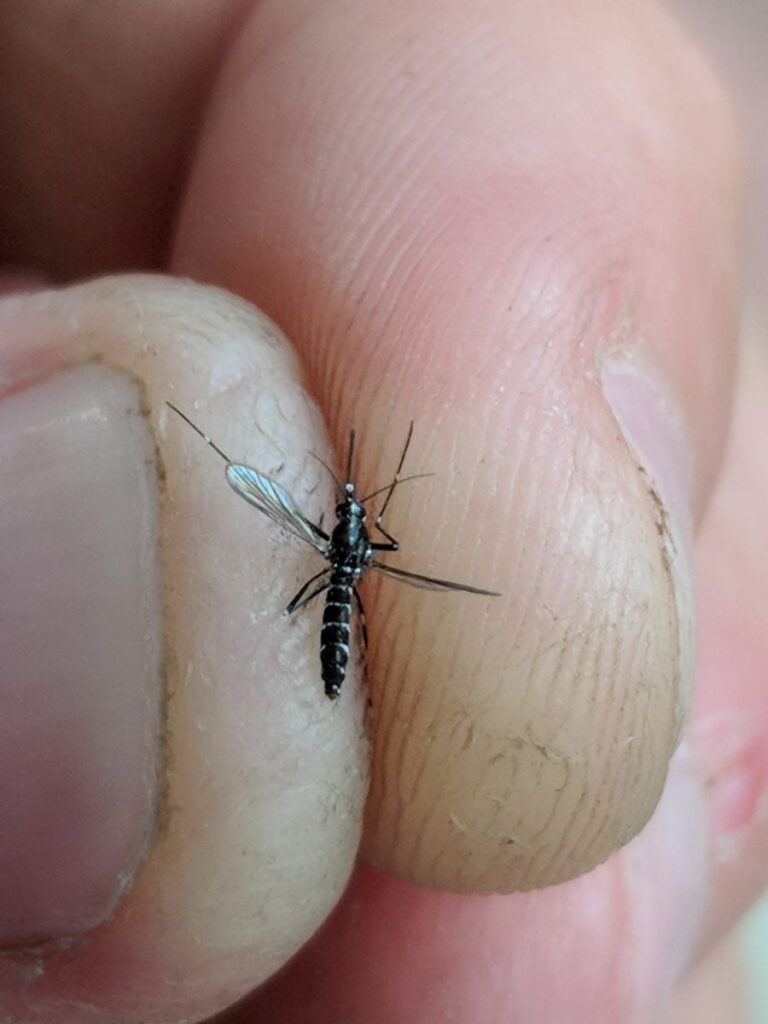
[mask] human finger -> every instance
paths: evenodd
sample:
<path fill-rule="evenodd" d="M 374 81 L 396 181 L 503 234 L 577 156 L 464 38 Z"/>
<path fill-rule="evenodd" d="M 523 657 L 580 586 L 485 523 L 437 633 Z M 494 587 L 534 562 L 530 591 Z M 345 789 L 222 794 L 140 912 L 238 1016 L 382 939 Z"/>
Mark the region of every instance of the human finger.
<path fill-rule="evenodd" d="M 307 450 L 324 455 L 323 430 L 287 343 L 266 319 L 232 296 L 163 278 L 125 277 L 0 299 L 0 418 L 2 422 L 0 560 L 3 807 L 1 940 L 7 951 L 0 962 L 0 1006 L 7 1021 L 158 1021 L 203 1019 L 270 975 L 307 939 L 339 898 L 357 853 L 368 772 L 363 707 L 353 665 L 344 699 L 334 704 L 323 695 L 317 655 L 317 608 L 288 623 L 279 612 L 308 572 L 308 548 L 287 538 L 228 488 L 222 459 L 165 405 L 170 399 L 236 460 L 252 464 L 281 482 L 304 507 L 320 511 L 330 494 L 328 481 Z"/>
<path fill-rule="evenodd" d="M 83 5 L 77 0 L 11 0 L 0 7 L 0 127 L 5 141 L 0 192 L 0 258 L 4 263 L 33 268 L 58 281 L 127 269 L 158 269 L 163 265 L 172 231 L 178 196 L 211 80 L 246 5 L 240 0 L 201 0 L 181 5 L 171 0 Z"/>
<path fill-rule="evenodd" d="M 685 746 L 674 759 L 662 801 L 643 833 L 587 876 L 541 892 L 477 898 L 419 890 L 370 871 L 360 871 L 333 918 L 297 958 L 226 1022 L 283 1024 L 303 1013 L 313 1020 L 364 1019 L 380 1024 L 437 1019 L 449 1013 L 484 1024 L 508 1017 L 546 1022 L 658 1020 L 666 1010 L 682 1019 L 699 1019 L 689 1011 L 706 997 L 712 1010 L 719 1005 L 705 981 L 712 962 L 705 955 L 723 939 L 768 882 L 768 827 L 765 814 L 768 721 L 764 680 L 768 673 L 766 564 L 768 559 L 762 526 L 768 509 L 768 462 L 756 440 L 768 432 L 768 360 L 760 338 L 746 344 L 736 394 L 735 418 L 724 468 L 696 548 L 701 626 L 698 654 L 700 688 Z"/>
<path fill-rule="evenodd" d="M 507 891 L 559 882 L 592 868 L 639 831 L 655 808 L 692 696 L 692 610 L 688 545 L 717 473 L 729 408 L 733 367 L 737 149 L 726 106 L 709 71 L 663 14 L 648 5 L 595 3 L 588 10 L 491 3 L 478 9 L 424 0 L 418 4 L 261 4 L 245 27 L 212 100 L 182 210 L 174 268 L 233 288 L 264 307 L 295 339 L 339 444 L 352 423 L 361 430 L 365 481 L 378 485 L 392 471 L 408 420 L 415 416 L 419 457 L 409 467 L 438 471 L 415 501 L 402 496 L 388 528 L 406 543 L 410 567 L 503 592 L 502 599 L 430 595 L 380 584 L 372 602 L 371 680 L 377 721 L 373 777 L 364 850 L 370 861 L 411 882 L 466 891 Z"/>

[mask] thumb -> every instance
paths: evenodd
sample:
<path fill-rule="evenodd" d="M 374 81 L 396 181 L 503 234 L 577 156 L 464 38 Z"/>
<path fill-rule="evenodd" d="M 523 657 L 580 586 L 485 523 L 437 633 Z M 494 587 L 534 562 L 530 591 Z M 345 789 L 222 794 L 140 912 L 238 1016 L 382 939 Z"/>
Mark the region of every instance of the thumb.
<path fill-rule="evenodd" d="M 337 900 L 351 870 L 359 839 L 368 765 L 360 690 L 353 682 L 336 705 L 325 699 L 319 677 L 316 612 L 288 624 L 279 611 L 309 572 L 305 546 L 290 543 L 227 488 L 221 461 L 164 403 L 169 398 L 199 421 L 227 452 L 279 476 L 308 508 L 326 505 L 327 482 L 306 449 L 324 450 L 320 420 L 297 379 L 297 364 L 273 326 L 234 297 L 158 278 L 121 278 L 0 300 L 0 504 L 0 757 L 3 834 L 0 844 L 0 944 L 16 947 L 58 941 L 46 951 L 23 949 L 0 959 L 0 1018 L 58 1022 L 65 1002 L 67 1024 L 98 1018 L 112 1022 L 200 1019 L 218 1010 L 275 970 L 307 939 Z"/>

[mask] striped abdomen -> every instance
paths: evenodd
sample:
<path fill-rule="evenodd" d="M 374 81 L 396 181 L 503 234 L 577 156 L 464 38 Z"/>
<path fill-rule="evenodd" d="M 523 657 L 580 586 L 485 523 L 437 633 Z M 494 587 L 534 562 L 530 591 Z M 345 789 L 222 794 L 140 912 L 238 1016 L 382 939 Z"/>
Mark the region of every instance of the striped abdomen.
<path fill-rule="evenodd" d="M 320 654 L 325 692 L 329 698 L 337 697 L 346 674 L 350 645 L 350 621 L 353 592 L 353 577 L 343 571 L 334 571 L 331 576 L 329 588 L 327 592 L 322 625 Z"/>

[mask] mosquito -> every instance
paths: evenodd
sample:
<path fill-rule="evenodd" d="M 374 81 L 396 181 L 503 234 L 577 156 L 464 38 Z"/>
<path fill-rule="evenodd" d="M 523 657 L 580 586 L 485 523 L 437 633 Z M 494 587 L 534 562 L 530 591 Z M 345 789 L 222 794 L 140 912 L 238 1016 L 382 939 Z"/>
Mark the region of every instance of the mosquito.
<path fill-rule="evenodd" d="M 303 513 L 291 496 L 280 484 L 249 466 L 233 462 L 186 414 L 168 401 L 168 406 L 190 426 L 226 463 L 226 478 L 235 492 L 287 532 L 312 546 L 327 562 L 326 567 L 305 582 L 283 611 L 287 616 L 304 608 L 320 595 L 326 593 L 321 632 L 320 657 L 325 694 L 332 701 L 339 696 L 346 674 L 350 651 L 350 629 L 353 599 L 358 611 L 364 650 L 368 648 L 364 609 L 358 587 L 361 577 L 370 569 L 415 587 L 439 591 L 457 591 L 491 597 L 502 596 L 496 592 L 415 573 L 378 561 L 379 553 L 398 552 L 400 544 L 381 524 L 397 485 L 432 474 L 401 475 L 415 426 L 411 420 L 396 472 L 390 483 L 358 499 L 355 486 L 351 479 L 355 446 L 355 430 L 350 431 L 346 468 L 346 482 L 342 484 L 330 468 L 316 456 L 333 478 L 337 488 L 336 523 L 330 535 Z M 372 541 L 367 525 L 366 502 L 385 493 L 381 509 L 372 524 L 384 541 Z"/>

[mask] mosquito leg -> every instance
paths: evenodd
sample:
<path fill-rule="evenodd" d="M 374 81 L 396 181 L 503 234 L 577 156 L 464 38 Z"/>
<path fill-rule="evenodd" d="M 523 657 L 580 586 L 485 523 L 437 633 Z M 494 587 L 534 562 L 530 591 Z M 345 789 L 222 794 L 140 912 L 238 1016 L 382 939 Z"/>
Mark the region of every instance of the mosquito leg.
<path fill-rule="evenodd" d="M 327 542 L 331 539 L 328 534 L 322 529 L 324 516 L 324 512 L 321 511 L 317 524 L 306 518 L 305 521 L 316 537 Z"/>
<path fill-rule="evenodd" d="M 394 477 L 388 488 L 382 507 L 374 522 L 375 527 L 387 540 L 388 544 L 374 543 L 370 546 L 376 551 L 399 551 L 399 543 L 392 535 L 387 532 L 381 524 L 386 510 L 392 498 L 396 488 L 402 481 L 400 475 L 403 468 L 413 433 L 414 424 L 411 420 L 406 439 Z"/>
<path fill-rule="evenodd" d="M 374 523 L 374 527 L 387 539 L 388 543 L 380 543 L 372 542 L 371 546 L 373 550 L 386 551 L 399 551 L 399 542 L 382 527 L 379 517 Z"/>
<path fill-rule="evenodd" d="M 319 525 L 312 522 L 308 521 L 310 527 L 315 535 L 326 542 L 330 540 L 329 535 L 322 529 L 323 513 L 321 513 Z"/>
<path fill-rule="evenodd" d="M 330 567 L 327 567 L 306 581 L 284 610 L 283 615 L 291 615 L 297 608 L 305 604 L 320 591 L 315 592 L 301 605 L 299 603 L 307 590 L 315 581 L 330 572 Z"/>
<path fill-rule="evenodd" d="M 358 610 L 361 629 L 363 650 L 367 655 L 368 639 L 367 628 L 363 603 L 357 588 L 355 587 L 353 590 Z"/>
<path fill-rule="evenodd" d="M 350 430 L 350 437 L 347 462 L 347 471 L 346 480 L 348 483 L 351 479 L 352 467 L 355 444 L 355 431 L 354 428 Z"/>
<path fill-rule="evenodd" d="M 381 528 L 380 524 L 386 510 L 391 500 L 398 483 L 400 483 L 400 476 L 405 460 L 412 436 L 414 423 L 411 421 L 403 450 L 392 482 L 389 486 L 386 496 L 380 511 L 374 524 L 387 536 L 391 543 L 397 543 L 394 539 Z M 396 548 L 389 550 L 398 550 Z"/>
<path fill-rule="evenodd" d="M 330 583 L 325 582 L 320 585 L 296 605 L 293 610 L 296 611 L 300 610 L 307 606 L 312 600 L 320 594 L 329 589 Z"/>

